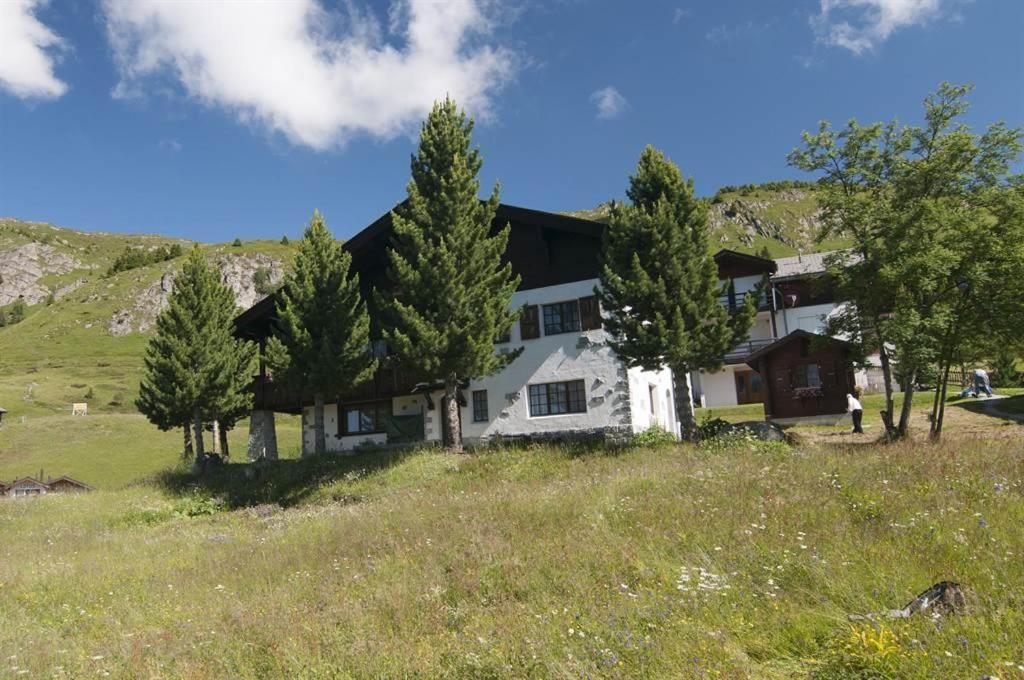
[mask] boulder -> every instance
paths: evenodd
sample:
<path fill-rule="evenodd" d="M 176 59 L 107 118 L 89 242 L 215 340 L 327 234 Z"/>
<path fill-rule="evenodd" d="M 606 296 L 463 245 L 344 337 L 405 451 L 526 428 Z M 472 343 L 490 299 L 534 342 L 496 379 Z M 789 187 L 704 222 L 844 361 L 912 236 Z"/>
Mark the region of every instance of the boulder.
<path fill-rule="evenodd" d="M 738 423 L 730 423 L 723 426 L 719 434 L 746 434 L 763 441 L 780 441 L 789 442 L 789 437 L 779 425 L 775 423 L 764 421 L 746 421 Z"/>

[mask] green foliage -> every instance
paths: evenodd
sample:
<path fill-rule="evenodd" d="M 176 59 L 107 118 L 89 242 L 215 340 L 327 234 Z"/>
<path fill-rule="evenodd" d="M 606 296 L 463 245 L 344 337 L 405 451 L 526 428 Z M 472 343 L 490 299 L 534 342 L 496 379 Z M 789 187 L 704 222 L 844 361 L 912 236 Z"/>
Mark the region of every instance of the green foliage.
<path fill-rule="evenodd" d="M 286 279 L 276 299 L 278 326 L 267 347 L 267 360 L 277 379 L 297 391 L 315 396 L 316 453 L 325 453 L 323 426 L 323 403 L 325 396 L 359 384 L 370 378 L 377 365 L 369 353 L 369 319 L 365 302 L 361 296 L 358 275 L 350 273 L 352 256 L 334 240 L 319 212 L 315 210 L 295 256 L 293 271 Z"/>
<path fill-rule="evenodd" d="M 516 354 L 500 355 L 494 351 L 494 339 L 508 332 L 517 315 L 508 308 L 519 281 L 508 263 L 501 262 L 508 240 L 508 225 L 492 235 L 491 228 L 500 197 L 497 184 L 488 200 L 480 201 L 478 173 L 483 162 L 478 149 L 470 147 L 473 124 L 450 98 L 435 104 L 422 127 L 419 148 L 411 163 L 412 177 L 407 187 L 408 199 L 392 213 L 394 229 L 393 248 L 389 250 L 391 290 L 378 292 L 377 301 L 386 320 L 384 335 L 389 347 L 409 369 L 418 371 L 424 379 L 443 382 L 449 409 L 457 408 L 453 400 L 458 385 L 466 379 L 490 375 L 502 369 Z M 461 448 L 461 435 L 455 426 L 446 445 Z"/>
<path fill-rule="evenodd" d="M 925 126 L 902 125 L 896 121 L 863 126 L 853 121 L 837 132 L 823 121 L 816 134 L 804 133 L 804 145 L 789 155 L 791 165 L 822 175 L 819 194 L 824 237 L 840 234 L 853 238 L 855 259 L 844 252 L 829 262 L 837 298 L 854 302 L 829 318 L 829 333 L 845 335 L 858 343 L 861 357 L 879 348 L 888 387 L 890 347 L 906 376 L 904 405 L 898 425 L 890 431 L 891 436 L 906 436 L 916 376 L 930 364 L 938 364 L 942 373 L 955 363 L 974 360 L 993 344 L 1018 342 L 1024 330 L 1024 299 L 1010 282 L 1024 280 L 1024 183 L 1010 172 L 1022 150 L 1022 131 L 997 123 L 978 136 L 960 122 L 966 111 L 968 87 L 943 84 L 925 100 Z M 936 438 L 941 431 L 943 413 L 938 395 L 934 401 L 932 435 Z M 891 400 L 887 410 L 892 421 Z"/>
<path fill-rule="evenodd" d="M 290 241 L 287 235 L 283 235 L 280 241 L 280 244 L 286 246 L 290 244 Z"/>
<path fill-rule="evenodd" d="M 750 295 L 733 315 L 718 301 L 723 292 L 710 251 L 706 204 L 695 197 L 692 180 L 684 180 L 677 166 L 650 145 L 643 151 L 627 192 L 631 205 L 615 205 L 605 234 L 602 269 L 598 294 L 607 317 L 606 326 L 616 353 L 631 366 L 641 366 L 651 371 L 669 367 L 679 378 L 699 369 L 714 371 L 721 366 L 727 351 L 747 336 L 756 310 L 756 296 Z M 696 435 L 692 401 L 687 394 L 677 394 L 677 408 L 684 438 L 691 439 Z"/>
<path fill-rule="evenodd" d="M 107 270 L 107 277 L 112 276 L 116 273 L 175 259 L 183 255 L 184 251 L 180 243 L 169 244 L 150 249 L 138 247 L 126 246 L 123 251 L 114 261 Z"/>
<path fill-rule="evenodd" d="M 781 191 L 795 189 L 813 189 L 818 185 L 814 182 L 796 180 L 782 180 L 780 181 L 770 181 L 762 183 L 751 183 L 739 185 L 724 185 L 718 189 L 712 199 L 713 202 L 722 202 L 724 194 L 738 194 L 743 195 L 766 191 Z"/>
<path fill-rule="evenodd" d="M 716 437 L 723 433 L 730 425 L 729 421 L 719 417 L 711 417 L 708 413 L 701 422 L 698 429 L 698 438 L 702 441 Z"/>
<path fill-rule="evenodd" d="M 242 247 L 242 243 L 241 239 L 236 237 L 232 243 L 232 247 L 234 247 L 238 248 Z"/>
<path fill-rule="evenodd" d="M 631 441 L 632 445 L 643 447 L 658 447 L 677 444 L 677 440 L 674 435 L 657 426 L 652 426 L 642 432 L 634 435 Z"/>
<path fill-rule="evenodd" d="M 149 342 L 144 359 L 145 371 L 136 405 L 149 420 L 163 431 L 192 423 L 198 429 L 202 420 L 229 419 L 252 403 L 248 385 L 255 348 L 253 343 L 233 338 L 234 295 L 221 281 L 216 271 L 208 265 L 197 246 L 191 252 L 176 280 L 166 308 L 156 318 L 157 333 Z M 203 453 L 200 440 L 197 444 L 197 457 Z"/>
<path fill-rule="evenodd" d="M 1024 375 L 1018 367 L 1021 362 L 1016 353 L 1007 347 L 1003 347 L 996 352 L 991 361 L 991 380 L 994 387 L 1016 387 L 1024 384 Z"/>
<path fill-rule="evenodd" d="M 0 309 L 0 327 L 8 326 L 12 326 L 19 323 L 24 320 L 27 315 L 28 308 L 24 300 L 20 298 L 5 307 Z"/>
<path fill-rule="evenodd" d="M 270 269 L 266 267 L 259 267 L 253 274 L 253 284 L 256 291 L 259 295 L 264 296 L 273 293 L 276 287 L 272 282 Z"/>

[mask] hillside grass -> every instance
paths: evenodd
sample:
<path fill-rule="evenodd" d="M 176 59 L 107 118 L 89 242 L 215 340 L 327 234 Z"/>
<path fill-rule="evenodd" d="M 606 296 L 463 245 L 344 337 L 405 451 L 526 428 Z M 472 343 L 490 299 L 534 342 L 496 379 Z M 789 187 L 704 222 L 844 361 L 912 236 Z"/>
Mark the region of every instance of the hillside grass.
<path fill-rule="evenodd" d="M 46 476 L 68 475 L 97 488 L 118 489 L 138 480 L 189 464 L 181 458 L 183 443 L 181 431 L 161 432 L 138 413 L 113 413 L 75 417 L 67 414 L 34 416 L 3 423 L 0 427 L 0 480 L 10 481 L 21 476 L 37 476 L 41 469 Z M 281 454 L 285 458 L 298 457 L 300 441 L 300 418 L 280 415 L 276 419 Z M 246 461 L 248 424 L 246 419 L 228 434 L 231 457 L 238 461 Z M 207 432 L 206 445 L 210 448 L 212 440 Z"/>
<path fill-rule="evenodd" d="M 0 621 L 3 670 L 13 676 L 199 678 L 328 677 L 848 677 L 1017 677 L 1024 672 L 1024 534 L 1024 455 L 1018 442 L 1003 440 L 984 447 L 902 445 L 822 448 L 757 445 L 610 450 L 577 446 L 497 449 L 459 457 L 432 450 L 277 463 L 252 480 L 235 465 L 195 485 L 172 473 L 155 482 L 116 491 L 0 503 Z M 973 594 L 966 614 L 853 624 L 846 616 L 899 608 L 933 582 L 958 580 Z"/>

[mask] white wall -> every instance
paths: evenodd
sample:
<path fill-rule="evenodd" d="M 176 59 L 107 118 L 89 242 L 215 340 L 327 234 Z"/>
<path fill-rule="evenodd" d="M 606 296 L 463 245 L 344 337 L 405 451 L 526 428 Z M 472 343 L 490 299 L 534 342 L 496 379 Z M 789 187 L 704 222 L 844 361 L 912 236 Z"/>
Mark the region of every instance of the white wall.
<path fill-rule="evenodd" d="M 840 306 L 831 302 L 826 304 L 812 305 L 802 307 L 788 308 L 780 311 L 781 325 L 779 331 L 781 337 L 795 330 L 801 329 L 814 333 L 823 333 L 825 320 L 829 316 Z"/>
<path fill-rule="evenodd" d="M 738 404 L 735 383 L 735 365 L 727 365 L 721 370 L 713 373 L 701 372 L 699 379 L 703 392 L 705 407 L 733 406 Z M 740 364 L 740 369 L 750 369 L 744 364 Z"/>
<path fill-rule="evenodd" d="M 774 337 L 771 321 L 771 312 L 767 311 L 762 311 L 757 313 L 750 331 L 749 340 L 753 340 L 770 339 Z"/>
<path fill-rule="evenodd" d="M 521 346 L 524 351 L 501 373 L 471 382 L 465 393 L 467 403 L 461 412 L 463 437 L 468 442 L 497 435 L 508 436 L 577 431 L 596 431 L 611 427 L 639 433 L 656 423 L 669 431 L 677 431 L 671 373 L 668 369 L 652 372 L 636 368 L 627 370 L 608 345 L 606 332 L 600 329 L 543 336 L 543 312 L 540 316 L 542 338 L 521 340 L 519 322 L 513 325 L 510 342 L 496 346 L 497 351 L 511 351 Z M 584 379 L 587 403 L 586 413 L 534 416 L 529 413 L 528 385 Z M 510 306 L 537 305 L 573 300 L 592 295 L 597 279 L 515 292 Z M 436 408 L 428 410 L 423 395 L 395 398 L 391 405 L 395 416 L 423 412 L 425 440 L 434 442 L 441 439 L 442 421 L 440 393 L 431 395 Z M 384 433 L 337 438 L 337 405 L 331 404 L 324 408 L 329 451 L 348 450 L 365 441 L 384 443 L 387 437 Z M 489 419 L 485 422 L 473 422 L 472 392 L 486 389 Z M 313 450 L 312 409 L 306 408 L 303 415 L 303 445 Z M 650 387 L 656 391 L 655 413 L 651 414 Z"/>
<path fill-rule="evenodd" d="M 632 428 L 629 376 L 608 345 L 606 333 L 602 330 L 557 334 L 523 341 L 520 336 L 520 326 L 516 322 L 511 333 L 511 342 L 497 346 L 499 350 L 523 347 L 523 352 L 502 373 L 472 382 L 467 391 L 467 405 L 462 411 L 463 435 L 466 440 L 503 435 L 541 434 L 574 430 L 595 430 L 611 426 Z M 587 412 L 581 413 L 530 417 L 527 386 L 531 384 L 566 381 L 584 379 L 587 398 Z M 512 306 L 543 304 L 572 300 L 592 295 L 597 279 L 517 292 L 513 295 Z M 473 423 L 472 391 L 482 389 L 488 392 L 489 422 Z M 543 315 L 541 311 L 541 329 L 543 334 Z"/>
<path fill-rule="evenodd" d="M 741 299 L 743 294 L 756 289 L 763 279 L 762 275 L 754 275 L 750 276 L 737 277 L 733 279 L 734 290 L 735 290 L 737 297 L 737 303 Z"/>

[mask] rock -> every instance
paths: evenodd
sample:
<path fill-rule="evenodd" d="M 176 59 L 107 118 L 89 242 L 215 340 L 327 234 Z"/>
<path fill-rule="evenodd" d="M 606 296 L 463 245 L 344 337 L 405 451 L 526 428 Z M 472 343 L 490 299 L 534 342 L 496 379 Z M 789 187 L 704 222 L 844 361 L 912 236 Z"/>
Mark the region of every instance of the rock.
<path fill-rule="evenodd" d="M 903 609 L 891 610 L 879 614 L 849 615 L 849 620 L 874 620 L 880 618 L 908 618 L 920 612 L 931 611 L 934 616 L 940 616 L 963 611 L 967 607 L 968 601 L 966 589 L 958 583 L 950 581 L 942 581 L 931 586 L 905 605 Z"/>
<path fill-rule="evenodd" d="M 789 437 L 779 425 L 775 423 L 764 421 L 745 421 L 738 423 L 729 423 L 723 426 L 719 434 L 748 434 L 759 440 L 766 441 L 780 441 L 789 442 Z"/>
<path fill-rule="evenodd" d="M 213 257 L 212 263 L 220 272 L 222 282 L 230 288 L 235 296 L 238 309 L 246 309 L 263 297 L 256 289 L 252 278 L 258 269 L 268 269 L 269 281 L 274 286 L 284 278 L 284 270 L 281 262 L 263 254 L 247 255 L 226 254 Z M 165 271 L 159 279 L 146 286 L 136 297 L 131 306 L 115 311 L 108 324 L 108 332 L 115 336 L 123 336 L 134 332 L 145 333 L 154 326 L 156 317 L 166 306 L 176 278 L 177 271 Z"/>
<path fill-rule="evenodd" d="M 0 307 L 9 304 L 22 297 L 28 305 L 36 304 L 46 299 L 51 293 L 50 289 L 38 282 L 47 275 L 64 274 L 84 267 L 80 261 L 46 244 L 31 242 L 0 253 Z"/>

